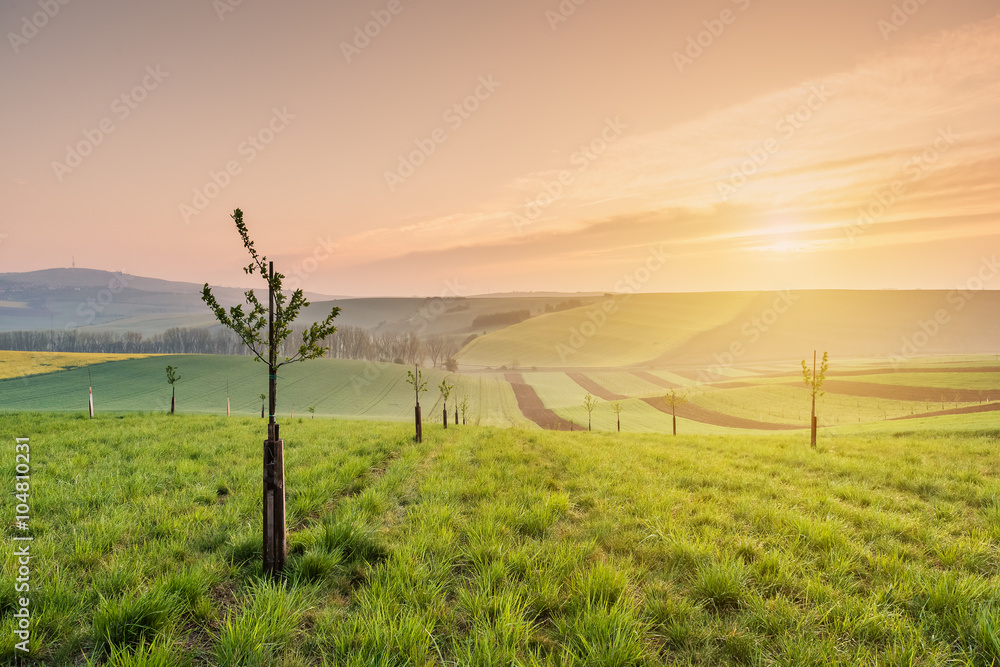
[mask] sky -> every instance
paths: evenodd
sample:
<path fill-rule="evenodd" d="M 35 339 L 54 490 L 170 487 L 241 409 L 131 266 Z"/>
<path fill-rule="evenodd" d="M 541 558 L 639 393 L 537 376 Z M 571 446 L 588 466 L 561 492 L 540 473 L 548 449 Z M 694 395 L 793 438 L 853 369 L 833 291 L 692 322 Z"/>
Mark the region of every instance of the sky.
<path fill-rule="evenodd" d="M 6 0 L 0 7 L 0 120 L 0 273 L 75 266 L 214 285 L 255 286 L 241 270 L 248 260 L 230 215 L 239 207 L 258 248 L 296 285 L 314 293 L 361 296 L 455 296 L 513 291 L 683 291 L 812 289 L 948 289 L 967 284 L 994 259 L 1000 237 L 1000 7 L 999 0 L 842 0 L 716 0 L 683 4 L 675 0 L 373 0 L 344 2 L 237 0 Z"/>

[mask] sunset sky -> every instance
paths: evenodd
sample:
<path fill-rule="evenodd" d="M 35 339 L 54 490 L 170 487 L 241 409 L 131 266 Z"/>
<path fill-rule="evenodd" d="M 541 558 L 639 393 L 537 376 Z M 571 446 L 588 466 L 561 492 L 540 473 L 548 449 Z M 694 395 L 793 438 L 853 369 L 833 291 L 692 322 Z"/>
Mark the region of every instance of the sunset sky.
<path fill-rule="evenodd" d="M 667 258 L 638 288 L 648 292 L 804 288 L 951 288 L 966 284 L 1000 249 L 1000 4 L 997 0 L 842 0 L 718 0 L 690 3 L 655 0 L 476 0 L 384 0 L 343 2 L 236 0 L 8 0 L 0 7 L 2 106 L 0 165 L 0 273 L 75 265 L 199 283 L 251 285 L 240 269 L 247 261 L 229 214 L 239 206 L 259 248 L 310 292 L 359 296 L 536 291 L 610 291 L 655 255 Z"/>

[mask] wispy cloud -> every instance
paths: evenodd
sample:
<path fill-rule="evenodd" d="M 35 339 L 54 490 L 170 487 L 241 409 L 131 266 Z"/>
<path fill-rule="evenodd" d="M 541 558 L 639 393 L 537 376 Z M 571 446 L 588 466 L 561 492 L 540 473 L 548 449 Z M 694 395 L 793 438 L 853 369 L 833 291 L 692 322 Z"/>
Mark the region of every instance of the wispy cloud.
<path fill-rule="evenodd" d="M 682 252 L 818 252 L 909 243 L 992 235 L 1000 216 L 997 175 L 1000 171 L 1000 135 L 993 130 L 1000 113 L 1000 16 L 905 44 L 878 54 L 854 68 L 749 101 L 652 135 L 622 137 L 602 157 L 574 176 L 573 182 L 532 224 L 517 230 L 512 216 L 558 176 L 558 171 L 537 172 L 514 178 L 478 209 L 342 239 L 344 261 L 359 268 L 447 261 L 452 266 L 509 267 L 541 260 L 553 266 L 575 266 L 583 256 L 589 262 L 617 262 L 658 242 Z M 896 181 L 905 182 L 905 191 L 850 244 L 843 231 L 857 222 L 858 214 Z M 956 138 L 948 146 L 941 144 L 942 132 Z"/>

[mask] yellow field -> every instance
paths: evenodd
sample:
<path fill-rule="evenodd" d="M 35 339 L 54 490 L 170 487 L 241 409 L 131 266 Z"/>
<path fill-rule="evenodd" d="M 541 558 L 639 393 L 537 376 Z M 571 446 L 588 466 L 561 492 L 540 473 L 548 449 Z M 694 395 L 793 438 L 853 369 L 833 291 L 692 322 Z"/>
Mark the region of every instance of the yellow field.
<path fill-rule="evenodd" d="M 104 362 L 142 358 L 157 355 L 125 354 L 101 354 L 79 353 L 0 351 L 0 379 L 7 379 L 53 372 L 73 368 L 83 367 Z"/>

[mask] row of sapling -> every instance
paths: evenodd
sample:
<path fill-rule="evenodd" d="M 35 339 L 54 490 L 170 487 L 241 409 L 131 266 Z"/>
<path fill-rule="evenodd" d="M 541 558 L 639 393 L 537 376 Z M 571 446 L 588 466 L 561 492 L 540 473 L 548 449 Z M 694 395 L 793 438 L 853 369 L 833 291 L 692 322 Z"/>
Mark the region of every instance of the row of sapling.
<path fill-rule="evenodd" d="M 294 355 L 278 360 L 278 351 L 292 332 L 291 325 L 302 309 L 310 306 L 301 289 L 296 289 L 289 298 L 282 290 L 283 274 L 274 270 L 273 263 L 256 251 L 240 209 L 236 209 L 232 216 L 244 246 L 252 260 L 243 270 L 248 275 L 259 275 L 267 285 L 268 297 L 266 308 L 251 288 L 244 293 L 249 312 L 245 311 L 242 303 L 227 310 L 219 304 L 207 283 L 203 287 L 202 298 L 222 325 L 235 332 L 256 360 L 266 364 L 268 372 L 268 433 L 264 443 L 263 468 L 263 571 L 274 577 L 283 571 L 287 555 L 286 538 L 284 464 L 283 440 L 279 438 L 279 426 L 275 419 L 277 400 L 277 372 L 283 365 L 322 357 L 326 350 L 320 342 L 337 331 L 333 323 L 341 308 L 333 307 L 326 319 L 314 323 L 302 331 L 301 343 Z"/>
<path fill-rule="evenodd" d="M 673 420 L 673 435 L 677 435 L 676 422 L 676 408 L 681 405 L 687 402 L 687 398 L 682 394 L 677 394 L 675 390 L 671 389 L 670 393 L 661 398 L 667 406 L 671 408 L 671 412 Z M 592 415 L 599 403 L 599 399 L 588 392 L 585 396 L 583 406 L 588 414 L 588 431 L 592 431 Z M 612 409 L 616 416 L 617 426 L 617 430 L 621 432 L 621 414 L 624 409 L 624 404 L 620 401 L 609 402 Z"/>
<path fill-rule="evenodd" d="M 803 379 L 810 392 L 812 402 L 810 428 L 810 445 L 815 448 L 817 441 L 817 433 L 816 398 L 825 395 L 822 387 L 829 369 L 828 352 L 824 352 L 821 363 L 817 367 L 816 352 L 814 350 L 814 362 L 811 371 L 807 366 L 806 361 L 802 359 L 802 367 Z M 677 393 L 675 389 L 671 389 L 669 393 L 662 397 L 663 402 L 670 410 L 672 418 L 672 432 L 676 437 L 677 431 L 676 411 L 678 407 L 688 403 L 688 399 L 684 393 Z M 588 392 L 584 398 L 583 406 L 588 414 L 588 431 L 592 429 L 592 415 L 598 404 L 599 400 Z M 617 430 L 621 432 L 621 414 L 623 410 L 623 405 L 621 401 L 610 402 L 611 407 L 617 418 Z"/>
<path fill-rule="evenodd" d="M 413 371 L 407 371 L 407 383 L 414 388 L 415 398 L 414 416 L 415 420 L 415 442 L 422 442 L 422 419 L 420 401 L 420 393 L 427 391 L 427 381 L 423 379 L 423 373 L 416 365 Z M 442 417 L 444 429 L 448 429 L 448 412 L 447 403 L 454 388 L 454 384 L 448 384 L 446 380 L 442 380 L 438 387 L 441 394 L 443 407 Z M 461 412 L 461 422 L 464 426 L 469 406 L 467 397 L 455 402 L 455 425 L 459 425 L 459 416 Z"/>

